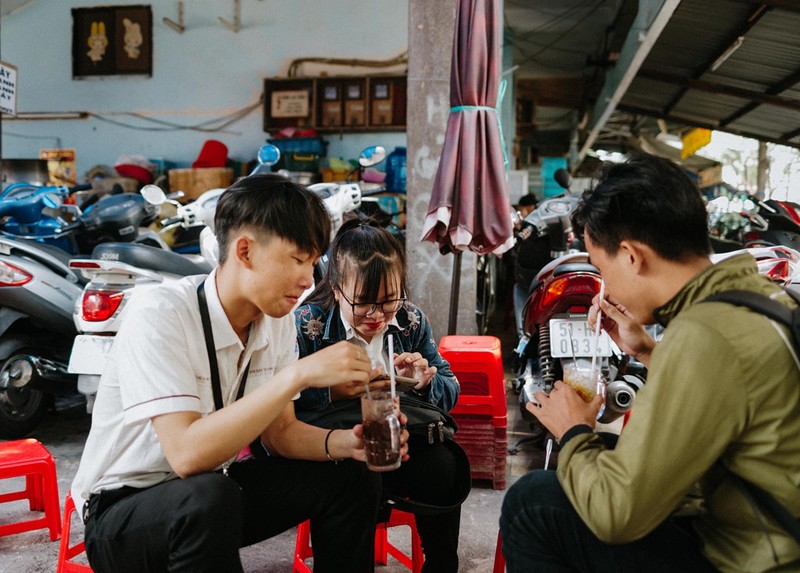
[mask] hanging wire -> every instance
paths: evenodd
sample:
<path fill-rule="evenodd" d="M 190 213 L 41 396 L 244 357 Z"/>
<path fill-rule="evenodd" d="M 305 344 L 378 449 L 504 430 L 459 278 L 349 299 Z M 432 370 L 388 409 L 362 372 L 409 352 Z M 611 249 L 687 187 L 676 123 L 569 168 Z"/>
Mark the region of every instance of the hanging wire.
<path fill-rule="evenodd" d="M 15 137 L 23 139 L 40 139 L 53 140 L 56 142 L 54 147 L 61 148 L 62 146 L 62 142 L 61 137 L 52 135 L 53 136 L 46 136 L 32 135 L 22 134 L 11 132 L 4 130 L 3 135 Z"/>
<path fill-rule="evenodd" d="M 576 28 L 588 20 L 606 0 L 589 0 L 577 5 L 545 22 L 540 26 L 523 34 L 516 34 L 507 27 L 513 45 L 524 58 L 521 64 L 532 62 L 555 69 L 564 69 L 562 65 L 556 65 L 543 61 L 538 57 L 546 52 L 556 50 L 569 52 L 569 49 L 558 48 L 557 44 L 566 37 L 573 33 Z M 531 53 L 521 48 L 518 41 L 534 43 L 527 38 L 541 33 L 552 27 L 573 13 L 581 10 L 587 10 L 586 14 L 577 20 L 567 29 L 546 45 L 538 44 L 541 48 Z M 587 68 L 585 66 L 580 66 L 571 71 Z"/>
<path fill-rule="evenodd" d="M 305 63 L 312 63 L 341 66 L 356 67 L 383 68 L 401 65 L 408 63 L 408 52 L 407 50 L 397 56 L 386 60 L 376 60 L 348 58 L 310 57 L 293 59 L 290 64 L 287 73 L 287 77 L 295 77 L 300 66 Z"/>
<path fill-rule="evenodd" d="M 222 116 L 191 125 L 186 125 L 147 116 L 143 114 L 132 112 L 126 112 L 111 114 L 105 114 L 94 112 L 88 112 L 89 116 L 108 123 L 129 129 L 142 131 L 161 132 L 190 130 L 207 133 L 224 132 L 225 128 L 244 118 L 256 109 L 260 109 L 263 103 L 263 94 L 257 102 L 248 105 L 241 109 Z M 109 116 L 126 116 L 160 125 L 157 127 L 136 125 L 115 119 Z"/>

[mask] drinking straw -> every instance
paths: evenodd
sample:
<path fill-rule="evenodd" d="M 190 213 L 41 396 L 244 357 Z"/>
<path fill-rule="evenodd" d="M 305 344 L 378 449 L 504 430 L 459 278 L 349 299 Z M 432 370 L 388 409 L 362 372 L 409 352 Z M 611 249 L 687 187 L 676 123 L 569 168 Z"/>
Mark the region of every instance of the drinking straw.
<path fill-rule="evenodd" d="M 547 470 L 548 468 L 551 455 L 553 446 L 553 439 L 552 437 L 548 439 L 546 446 L 546 454 L 544 464 L 544 470 Z"/>
<path fill-rule="evenodd" d="M 395 371 L 394 364 L 393 337 L 388 333 L 388 347 L 389 363 L 390 389 L 390 394 L 393 401 L 396 395 Z"/>
<path fill-rule="evenodd" d="M 601 279 L 598 307 L 598 313 L 596 319 L 595 330 L 594 334 L 595 338 L 595 345 L 592 356 L 591 367 L 591 372 L 594 376 L 596 362 L 599 352 L 599 340 L 601 324 L 602 312 L 600 309 L 600 301 L 602 301 L 604 297 L 604 281 Z M 602 395 L 603 391 L 600 378 L 598 375 L 597 386 L 597 393 Z"/>
<path fill-rule="evenodd" d="M 572 355 L 573 361 L 577 366 L 577 359 L 575 350 L 574 339 L 573 333 L 572 322 L 569 322 L 568 325 L 569 329 L 570 341 L 570 347 Z"/>

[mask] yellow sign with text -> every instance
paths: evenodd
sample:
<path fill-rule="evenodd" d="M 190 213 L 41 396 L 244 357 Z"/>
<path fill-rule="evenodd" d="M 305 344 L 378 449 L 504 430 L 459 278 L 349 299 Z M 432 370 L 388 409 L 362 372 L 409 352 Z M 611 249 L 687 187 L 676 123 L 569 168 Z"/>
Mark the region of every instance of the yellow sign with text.
<path fill-rule="evenodd" d="M 695 128 L 682 137 L 682 142 L 681 161 L 695 154 L 697 151 L 711 142 L 711 130 L 703 128 Z"/>

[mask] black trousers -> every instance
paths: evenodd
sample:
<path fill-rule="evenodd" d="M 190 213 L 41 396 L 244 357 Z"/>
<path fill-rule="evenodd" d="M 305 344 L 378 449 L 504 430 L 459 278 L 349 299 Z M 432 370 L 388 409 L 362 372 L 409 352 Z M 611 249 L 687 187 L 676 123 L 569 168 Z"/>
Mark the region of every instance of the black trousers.
<path fill-rule="evenodd" d="M 702 554 L 699 540 L 668 520 L 639 540 L 621 544 L 610 544 L 599 540 L 583 521 L 565 494 L 554 471 L 537 470 L 524 475 L 509 489 L 504 498 L 500 520 L 502 548 L 506 561 L 506 570 L 510 573 L 637 573 L 642 572 L 679 573 L 716 573 L 715 569 Z"/>
<path fill-rule="evenodd" d="M 276 535 L 310 518 L 316 572 L 371 572 L 374 568 L 373 544 L 375 520 L 381 497 L 381 480 L 378 474 L 368 471 L 364 463 L 347 461 L 338 464 L 295 460 L 273 457 L 232 464 L 227 477 L 219 473 L 205 473 L 185 479 L 174 479 L 116 500 L 113 491 L 100 493 L 90 500 L 85 532 L 86 549 L 90 564 L 96 573 L 191 572 L 242 572 L 238 549 Z"/>
<path fill-rule="evenodd" d="M 464 492 L 464 484 L 470 484 L 469 466 L 461 464 L 452 450 L 442 444 L 429 445 L 425 440 L 411 437 L 409 441 L 409 461 L 403 463 L 397 470 L 383 474 L 384 484 L 384 496 L 408 498 L 412 503 L 401 508 L 415 513 L 415 519 L 425 558 L 422 573 L 457 573 L 459 564 L 458 553 L 461 507 L 460 503 L 469 491 Z M 438 511 L 427 506 L 454 506 L 450 509 Z M 424 509 L 415 510 L 413 502 L 424 504 Z"/>

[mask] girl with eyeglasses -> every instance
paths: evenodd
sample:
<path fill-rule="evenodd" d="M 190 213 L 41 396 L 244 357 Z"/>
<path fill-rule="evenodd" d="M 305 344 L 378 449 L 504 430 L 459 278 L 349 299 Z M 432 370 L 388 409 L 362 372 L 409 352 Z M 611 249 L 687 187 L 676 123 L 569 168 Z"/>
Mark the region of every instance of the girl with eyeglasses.
<path fill-rule="evenodd" d="M 343 224 L 333 241 L 324 278 L 315 290 L 295 312 L 300 357 L 347 339 L 363 349 L 370 358 L 375 374 L 394 368 L 396 374 L 415 379 L 417 383 L 409 393 L 446 411 L 455 405 L 461 389 L 448 364 L 438 352 L 428 319 L 420 309 L 406 299 L 406 263 L 403 245 L 387 230 L 371 220 L 353 219 Z M 423 572 L 454 573 L 458 570 L 458 542 L 461 504 L 469 492 L 470 480 L 468 459 L 462 449 L 452 440 L 434 444 L 413 435 L 409 437 L 409 458 L 397 470 L 382 473 L 385 499 L 404 500 L 399 504 L 403 509 L 414 513 L 425 556 Z M 304 390 L 295 402 L 296 416 L 302 420 L 311 418 L 333 402 L 359 399 L 367 390 L 362 383 L 322 389 L 311 388 Z M 370 383 L 370 391 L 385 388 L 389 380 L 376 380 Z M 394 356 L 389 356 L 387 338 L 392 336 Z"/>

